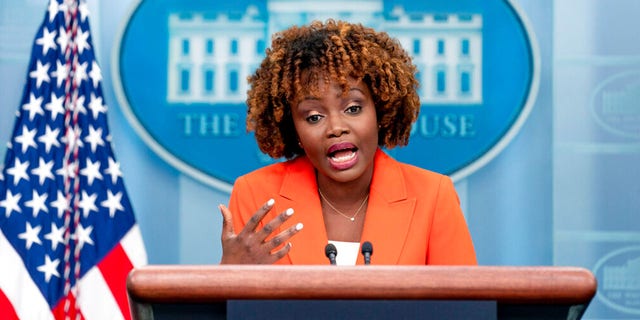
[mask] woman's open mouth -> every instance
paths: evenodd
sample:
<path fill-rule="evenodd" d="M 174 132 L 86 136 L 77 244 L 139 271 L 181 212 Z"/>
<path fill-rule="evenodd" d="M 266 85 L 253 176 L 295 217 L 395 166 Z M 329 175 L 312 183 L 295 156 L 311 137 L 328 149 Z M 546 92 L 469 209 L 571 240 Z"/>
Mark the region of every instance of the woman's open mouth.
<path fill-rule="evenodd" d="M 331 146 L 328 151 L 328 156 L 330 164 L 334 169 L 340 170 L 344 170 L 348 169 L 352 167 L 357 163 L 358 157 L 358 148 L 354 145 L 350 143 L 340 143 Z"/>

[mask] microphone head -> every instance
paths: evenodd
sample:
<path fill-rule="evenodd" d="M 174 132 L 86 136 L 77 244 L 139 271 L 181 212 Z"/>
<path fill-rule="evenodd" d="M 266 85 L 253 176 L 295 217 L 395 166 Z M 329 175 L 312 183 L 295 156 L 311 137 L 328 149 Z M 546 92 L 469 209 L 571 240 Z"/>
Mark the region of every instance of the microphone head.
<path fill-rule="evenodd" d="M 335 256 L 337 255 L 337 251 L 336 246 L 330 243 L 325 246 L 325 255 L 328 257 L 332 256 L 331 255 Z"/>
<path fill-rule="evenodd" d="M 361 250 L 362 254 L 369 253 L 367 254 L 371 254 L 373 253 L 373 249 L 372 245 L 369 241 L 365 241 L 362 245 L 362 246 Z"/>

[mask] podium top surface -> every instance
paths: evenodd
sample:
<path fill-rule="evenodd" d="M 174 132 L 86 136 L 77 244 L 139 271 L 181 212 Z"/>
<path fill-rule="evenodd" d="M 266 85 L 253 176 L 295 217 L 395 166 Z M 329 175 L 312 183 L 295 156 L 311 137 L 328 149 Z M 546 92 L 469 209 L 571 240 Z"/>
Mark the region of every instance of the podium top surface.
<path fill-rule="evenodd" d="M 517 304 L 588 304 L 596 292 L 597 283 L 593 274 L 588 269 L 572 267 L 533 266 L 529 267 L 487 266 L 279 266 L 233 265 L 196 266 L 184 265 L 158 265 L 136 268 L 128 275 L 127 288 L 131 300 L 145 303 L 180 302 L 212 302 L 234 299 L 401 299 L 464 300 L 494 300 L 500 303 Z"/>

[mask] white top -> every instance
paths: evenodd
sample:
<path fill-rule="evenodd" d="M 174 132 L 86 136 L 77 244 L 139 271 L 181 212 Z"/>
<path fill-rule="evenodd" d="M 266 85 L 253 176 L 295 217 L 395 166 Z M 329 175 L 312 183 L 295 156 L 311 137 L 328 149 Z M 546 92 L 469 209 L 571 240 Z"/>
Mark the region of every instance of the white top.
<path fill-rule="evenodd" d="M 328 242 L 332 244 L 336 247 L 337 251 L 336 260 L 336 265 L 348 265 L 355 266 L 360 246 L 360 243 L 356 242 L 349 242 L 329 240 Z"/>

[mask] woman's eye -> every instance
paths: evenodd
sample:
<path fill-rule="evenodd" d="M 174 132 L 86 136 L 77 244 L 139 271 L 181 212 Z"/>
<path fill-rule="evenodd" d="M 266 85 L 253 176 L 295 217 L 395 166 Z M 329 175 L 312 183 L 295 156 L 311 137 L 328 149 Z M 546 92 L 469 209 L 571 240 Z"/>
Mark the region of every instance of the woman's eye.
<path fill-rule="evenodd" d="M 362 107 L 359 105 L 351 105 L 353 106 L 349 106 L 346 110 L 347 113 L 357 113 L 361 111 Z"/>
<path fill-rule="evenodd" d="M 306 118 L 306 121 L 310 123 L 314 123 L 318 122 L 321 118 L 321 115 L 317 114 L 313 114 L 315 115 L 311 115 Z"/>

